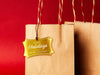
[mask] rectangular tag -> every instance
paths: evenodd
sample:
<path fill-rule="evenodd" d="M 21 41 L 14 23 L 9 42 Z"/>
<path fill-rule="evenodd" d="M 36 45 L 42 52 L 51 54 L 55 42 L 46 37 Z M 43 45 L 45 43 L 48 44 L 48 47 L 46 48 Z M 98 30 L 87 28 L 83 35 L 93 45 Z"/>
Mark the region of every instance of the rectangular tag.
<path fill-rule="evenodd" d="M 48 37 L 44 38 L 42 38 L 37 40 L 35 39 L 26 39 L 23 43 L 25 49 L 24 56 L 29 57 L 33 56 L 46 55 L 50 55 L 55 51 L 52 50 L 52 46 L 51 45 L 52 39 Z"/>

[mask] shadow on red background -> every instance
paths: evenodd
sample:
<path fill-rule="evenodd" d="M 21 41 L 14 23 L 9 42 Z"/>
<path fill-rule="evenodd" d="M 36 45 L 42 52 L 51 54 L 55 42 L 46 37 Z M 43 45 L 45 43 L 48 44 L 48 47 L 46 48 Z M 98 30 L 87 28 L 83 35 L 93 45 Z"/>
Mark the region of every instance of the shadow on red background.
<path fill-rule="evenodd" d="M 24 48 L 22 44 L 22 40 L 23 42 L 25 38 L 25 24 L 36 24 L 37 20 L 37 12 L 38 0 L 4 0 L 0 1 L 0 75 L 24 75 L 25 73 L 25 57 L 23 56 L 24 50 Z M 58 0 L 44 0 L 44 5 L 43 12 L 42 23 L 49 24 L 57 24 L 58 16 Z M 64 6 L 63 21 L 64 24 L 64 21 L 73 21 L 73 16 L 72 9 L 71 0 L 64 0 Z M 84 0 L 84 7 L 85 17 L 85 21 L 91 21 L 91 15 L 92 1 L 90 0 Z M 94 21 L 96 22 L 100 22 L 100 10 L 99 12 L 100 7 L 99 5 L 100 1 L 98 0 L 96 0 L 95 12 Z M 80 6 L 80 0 L 75 0 L 75 8 L 76 10 L 77 20 L 82 20 L 82 18 Z"/>

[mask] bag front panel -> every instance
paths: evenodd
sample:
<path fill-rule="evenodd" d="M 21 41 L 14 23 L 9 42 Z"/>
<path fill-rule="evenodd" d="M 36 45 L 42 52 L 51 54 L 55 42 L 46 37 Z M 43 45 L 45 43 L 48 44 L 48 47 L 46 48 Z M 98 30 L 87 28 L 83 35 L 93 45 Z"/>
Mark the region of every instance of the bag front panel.
<path fill-rule="evenodd" d="M 32 74 L 37 75 L 68 75 L 66 74 L 70 75 L 74 75 L 74 35 L 73 26 L 67 25 L 61 25 L 63 26 L 57 25 L 42 25 L 40 26 L 39 27 L 39 38 L 49 37 L 53 39 L 52 43 L 52 47 L 54 51 L 54 54 L 51 56 L 37 56 L 29 58 L 26 58 L 25 63 L 26 61 L 25 66 L 25 70 L 26 68 L 25 73 L 27 75 L 34 75 Z M 26 39 L 33 39 L 35 36 L 35 25 L 26 25 Z"/>

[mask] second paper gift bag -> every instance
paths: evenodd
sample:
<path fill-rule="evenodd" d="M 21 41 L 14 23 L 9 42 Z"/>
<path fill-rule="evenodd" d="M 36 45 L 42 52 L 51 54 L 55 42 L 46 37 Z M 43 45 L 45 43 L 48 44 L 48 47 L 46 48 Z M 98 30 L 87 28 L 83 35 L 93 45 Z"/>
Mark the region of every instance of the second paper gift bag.
<path fill-rule="evenodd" d="M 100 73 L 100 24 L 98 23 L 93 23 L 94 10 L 95 0 L 93 0 L 93 4 L 92 15 L 92 22 L 82 22 L 76 21 L 73 23 L 75 24 L 74 27 L 75 32 L 74 30 L 75 38 L 75 44 L 76 60 L 76 71 L 77 73 L 75 74 L 84 75 L 99 75 Z M 82 10 L 83 18 L 84 21 L 84 14 Z M 76 17 L 75 14 L 75 10 L 72 11 L 74 11 L 74 17 Z M 80 4 L 83 6 L 83 3 Z M 74 9 L 74 5 L 73 4 L 73 9 Z"/>

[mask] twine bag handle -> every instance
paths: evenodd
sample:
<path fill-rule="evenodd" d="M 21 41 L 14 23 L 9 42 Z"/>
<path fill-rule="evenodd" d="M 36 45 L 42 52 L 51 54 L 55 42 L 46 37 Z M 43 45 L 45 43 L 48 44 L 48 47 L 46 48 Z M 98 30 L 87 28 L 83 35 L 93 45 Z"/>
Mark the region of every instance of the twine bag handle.
<path fill-rule="evenodd" d="M 94 20 L 94 10 L 95 4 L 95 0 L 93 0 L 92 12 L 92 16 L 91 20 L 92 24 Z M 72 0 L 72 5 L 74 18 L 74 23 L 76 21 L 76 17 L 74 5 L 74 0 Z M 84 21 L 84 17 L 83 4 L 83 0 L 81 0 L 81 8 L 83 19 L 83 23 Z"/>
<path fill-rule="evenodd" d="M 58 24 L 61 25 L 62 24 L 62 20 L 63 8 L 63 0 L 59 0 L 59 6 L 58 19 Z"/>
<path fill-rule="evenodd" d="M 95 4 L 95 0 L 93 0 L 93 4 L 92 11 L 92 24 L 94 21 L 94 10 Z"/>
<path fill-rule="evenodd" d="M 37 24 L 35 28 L 36 32 L 36 40 L 38 40 L 38 33 L 39 25 L 41 25 L 42 17 L 43 5 L 43 0 L 39 0 L 38 7 L 38 11 L 37 20 Z M 58 24 L 61 25 L 62 23 L 62 19 L 63 7 L 63 0 L 59 0 L 59 7 L 58 20 Z"/>
<path fill-rule="evenodd" d="M 91 21 L 93 24 L 94 20 L 94 10 L 95 4 L 95 0 L 93 0 L 92 12 L 92 16 Z M 83 5 L 83 0 L 81 0 L 81 8 L 83 19 L 83 23 L 84 21 L 84 16 Z"/>
<path fill-rule="evenodd" d="M 76 20 L 76 15 L 74 5 L 74 0 L 72 0 L 72 6 L 74 18 L 74 24 Z"/>

